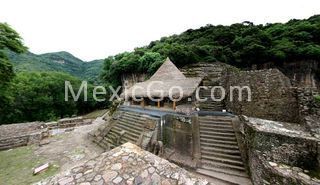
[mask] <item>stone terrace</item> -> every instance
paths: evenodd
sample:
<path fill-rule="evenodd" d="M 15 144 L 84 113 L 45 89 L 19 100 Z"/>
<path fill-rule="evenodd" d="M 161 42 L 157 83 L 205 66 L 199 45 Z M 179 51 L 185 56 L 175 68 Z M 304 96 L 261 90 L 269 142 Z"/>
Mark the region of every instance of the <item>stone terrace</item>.
<path fill-rule="evenodd" d="M 98 157 L 90 160 L 80 166 L 78 166 L 63 174 L 61 174 L 46 181 L 37 184 L 64 185 L 76 184 L 91 185 L 118 184 L 161 184 L 165 185 L 176 184 L 195 184 L 204 185 L 209 184 L 207 180 L 193 175 L 184 169 L 144 150 L 130 143 L 126 143 L 108 152 L 103 153 Z"/>
<path fill-rule="evenodd" d="M 40 122 L 32 122 L 28 123 L 21 123 L 5 125 L 1 125 L 0 134 L 0 139 L 8 138 L 10 137 L 17 136 L 26 135 L 41 131 L 44 127 L 44 124 Z"/>

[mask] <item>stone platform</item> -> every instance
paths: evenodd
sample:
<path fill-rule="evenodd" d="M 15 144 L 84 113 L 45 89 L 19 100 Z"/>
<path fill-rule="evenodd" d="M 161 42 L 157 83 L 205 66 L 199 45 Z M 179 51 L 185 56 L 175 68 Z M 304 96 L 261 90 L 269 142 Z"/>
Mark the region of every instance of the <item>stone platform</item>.
<path fill-rule="evenodd" d="M 100 156 L 88 161 L 82 165 L 75 167 L 69 171 L 56 176 L 43 182 L 37 183 L 42 185 L 46 184 L 55 185 L 70 185 L 74 184 L 91 185 L 120 184 L 159 184 L 163 185 L 178 184 L 195 184 L 204 185 L 209 184 L 207 180 L 196 176 L 182 168 L 170 162 L 142 149 L 135 145 L 130 143 L 126 143 L 122 145 L 100 155 Z"/>

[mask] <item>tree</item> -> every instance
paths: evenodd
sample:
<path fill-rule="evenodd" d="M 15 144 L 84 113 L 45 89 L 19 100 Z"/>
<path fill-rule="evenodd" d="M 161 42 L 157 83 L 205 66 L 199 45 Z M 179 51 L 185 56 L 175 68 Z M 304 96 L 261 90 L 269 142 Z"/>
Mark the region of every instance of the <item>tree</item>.
<path fill-rule="evenodd" d="M 8 49 L 18 53 L 24 52 L 28 49 L 23 45 L 22 40 L 18 33 L 9 26 L 8 24 L 4 23 L 0 23 L 0 106 L 0 115 L 6 114 L 8 110 L 6 110 L 6 106 L 7 107 L 11 104 L 12 100 L 12 98 L 10 94 L 7 89 L 10 82 L 13 79 L 14 75 L 13 67 L 12 65 L 3 51 L 3 50 Z M 1 120 L 0 118 L 0 122 L 1 124 Z"/>
<path fill-rule="evenodd" d="M 260 65 L 265 63 L 274 62 L 275 66 L 284 62 L 292 62 L 298 60 L 319 60 L 320 56 L 319 47 L 320 49 L 320 15 L 315 15 L 308 19 L 300 20 L 292 20 L 286 23 L 277 23 L 262 25 L 255 25 L 250 22 L 237 23 L 229 26 L 219 25 L 215 26 L 209 25 L 196 29 L 190 29 L 179 35 L 173 35 L 168 37 L 164 37 L 159 40 L 153 41 L 147 46 L 139 48 L 135 48 L 134 52 L 127 52 L 121 53 L 106 62 L 103 74 L 108 76 L 106 83 L 115 83 L 120 84 L 120 78 L 122 73 L 134 73 L 148 71 L 151 75 L 162 63 L 159 59 L 163 60 L 168 57 L 179 67 L 192 63 L 203 62 L 214 62 L 218 61 L 233 65 L 242 68 L 250 68 L 254 64 Z"/>
<path fill-rule="evenodd" d="M 23 45 L 21 36 L 7 24 L 5 23 L 0 23 L 0 85 L 6 84 L 12 79 L 14 75 L 13 68 L 8 59 L 2 50 L 7 49 L 19 53 L 25 52 L 28 49 Z"/>
<path fill-rule="evenodd" d="M 57 72 L 22 72 L 17 74 L 10 84 L 8 88 L 12 98 L 11 102 L 5 109 L 6 114 L 0 114 L 0 123 L 7 123 L 31 121 L 44 121 L 53 120 L 65 117 L 70 117 L 73 115 L 83 114 L 91 111 L 97 108 L 98 104 L 93 99 L 92 93 L 93 87 L 92 85 L 88 84 L 88 101 L 84 101 L 83 98 L 84 93 L 82 92 L 78 101 L 74 101 L 69 92 L 69 101 L 65 101 L 65 81 L 69 81 L 71 84 L 75 93 L 77 93 L 81 84 L 81 80 L 65 73 Z"/>

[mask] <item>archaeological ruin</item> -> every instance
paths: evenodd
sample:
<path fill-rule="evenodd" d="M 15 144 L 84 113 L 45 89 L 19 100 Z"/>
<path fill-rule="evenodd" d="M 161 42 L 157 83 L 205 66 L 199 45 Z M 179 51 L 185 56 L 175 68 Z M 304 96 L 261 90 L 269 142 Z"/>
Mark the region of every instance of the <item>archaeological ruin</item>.
<path fill-rule="evenodd" d="M 122 78 L 123 86 L 122 99 L 114 102 L 108 113 L 98 119 L 100 126 L 89 133 L 88 139 L 102 148 L 105 152 L 81 165 L 73 168 L 67 173 L 62 173 L 38 184 L 171 184 L 238 184 L 245 185 L 292 184 L 315 185 L 320 183 L 320 102 L 318 97 L 317 84 L 312 78 L 301 75 L 287 74 L 277 68 L 250 70 L 245 71 L 223 63 L 202 63 L 192 64 L 178 69 L 168 58 L 154 75 L 149 78 L 144 74 L 124 74 Z M 82 125 L 92 124 L 92 120 L 87 120 L 80 117 L 60 120 L 56 122 L 43 123 L 37 122 L 25 124 L 16 124 L 0 127 L 0 150 L 37 143 L 41 145 L 41 140 L 59 129 L 69 130 Z M 232 86 L 249 87 L 251 92 L 244 90 L 230 91 Z M 177 86 L 183 89 L 182 95 L 177 90 Z M 238 95 L 242 93 L 244 98 L 241 102 Z M 212 96 L 223 101 L 215 101 Z M 207 102 L 198 100 L 203 99 L 207 98 Z M 216 87 L 217 92 L 211 90 Z M 219 91 L 223 88 L 225 92 Z"/>
<path fill-rule="evenodd" d="M 187 66 L 179 70 L 168 58 L 152 77 L 145 81 L 145 74 L 127 74 L 122 78 L 124 86 L 123 99 L 116 107 L 106 123 L 90 135 L 90 139 L 107 151 L 129 142 L 165 159 L 204 177 L 213 180 L 218 184 L 320 184 L 319 171 L 320 167 L 319 102 L 316 98 L 318 93 L 315 83 L 303 83 L 303 80 L 297 81 L 276 68 L 244 71 L 229 65 L 221 63 L 198 63 Z M 238 101 L 238 93 L 231 95 L 229 90 L 230 86 L 248 86 L 251 90 L 251 101 Z M 174 86 L 181 86 L 183 90 L 182 98 L 176 101 L 169 99 L 169 89 Z M 215 101 L 209 98 L 212 94 L 218 97 L 223 95 L 218 91 L 213 92 L 209 89 L 216 86 L 223 87 L 226 92 L 224 101 Z M 195 97 L 199 86 L 209 87 L 199 89 L 200 98 L 208 98 L 208 101 L 200 102 Z M 163 90 L 163 98 L 159 99 L 159 90 Z M 148 89 L 148 85 L 156 81 L 155 85 Z M 242 94 L 246 97 L 250 95 L 247 91 Z M 173 98 L 179 92 L 174 91 Z M 149 92 L 152 98 L 146 96 Z"/>

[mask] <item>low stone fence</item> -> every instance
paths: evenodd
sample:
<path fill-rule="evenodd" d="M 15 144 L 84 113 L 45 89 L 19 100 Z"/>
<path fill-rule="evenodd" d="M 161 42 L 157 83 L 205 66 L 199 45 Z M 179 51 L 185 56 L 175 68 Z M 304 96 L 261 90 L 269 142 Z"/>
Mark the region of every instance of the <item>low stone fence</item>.
<path fill-rule="evenodd" d="M 74 118 L 68 118 L 62 119 L 56 122 L 46 122 L 48 123 L 40 122 L 36 122 L 22 123 L 3 125 L 0 126 L 0 150 L 4 150 L 13 148 L 23 146 L 34 144 L 40 144 L 40 141 L 50 135 L 50 130 L 68 128 L 72 128 L 83 125 L 91 124 L 92 120 L 88 119 L 84 119 L 81 117 Z"/>
<path fill-rule="evenodd" d="M 240 120 L 234 122 L 233 124 L 239 145 L 239 147 L 247 169 L 250 173 L 254 184 L 260 185 L 265 184 L 275 184 L 280 182 L 280 184 L 319 184 L 320 180 L 315 173 L 317 173 L 320 168 L 320 140 L 312 136 L 306 131 L 304 127 L 294 124 L 266 120 L 255 118 L 240 117 Z"/>
<path fill-rule="evenodd" d="M 32 122 L 30 123 L 20 123 L 16 124 L 4 125 L 0 126 L 0 150 L 4 150 L 17 147 L 22 146 L 33 144 L 38 144 L 43 137 L 47 136 L 47 132 L 46 126 L 44 123 L 40 122 Z"/>
<path fill-rule="evenodd" d="M 45 123 L 45 124 L 49 130 L 54 129 L 63 128 L 67 128 L 80 126 L 90 124 L 92 123 L 92 120 L 90 119 L 84 119 L 81 117 L 76 117 L 74 118 L 69 118 L 59 119 L 61 120 Z"/>

